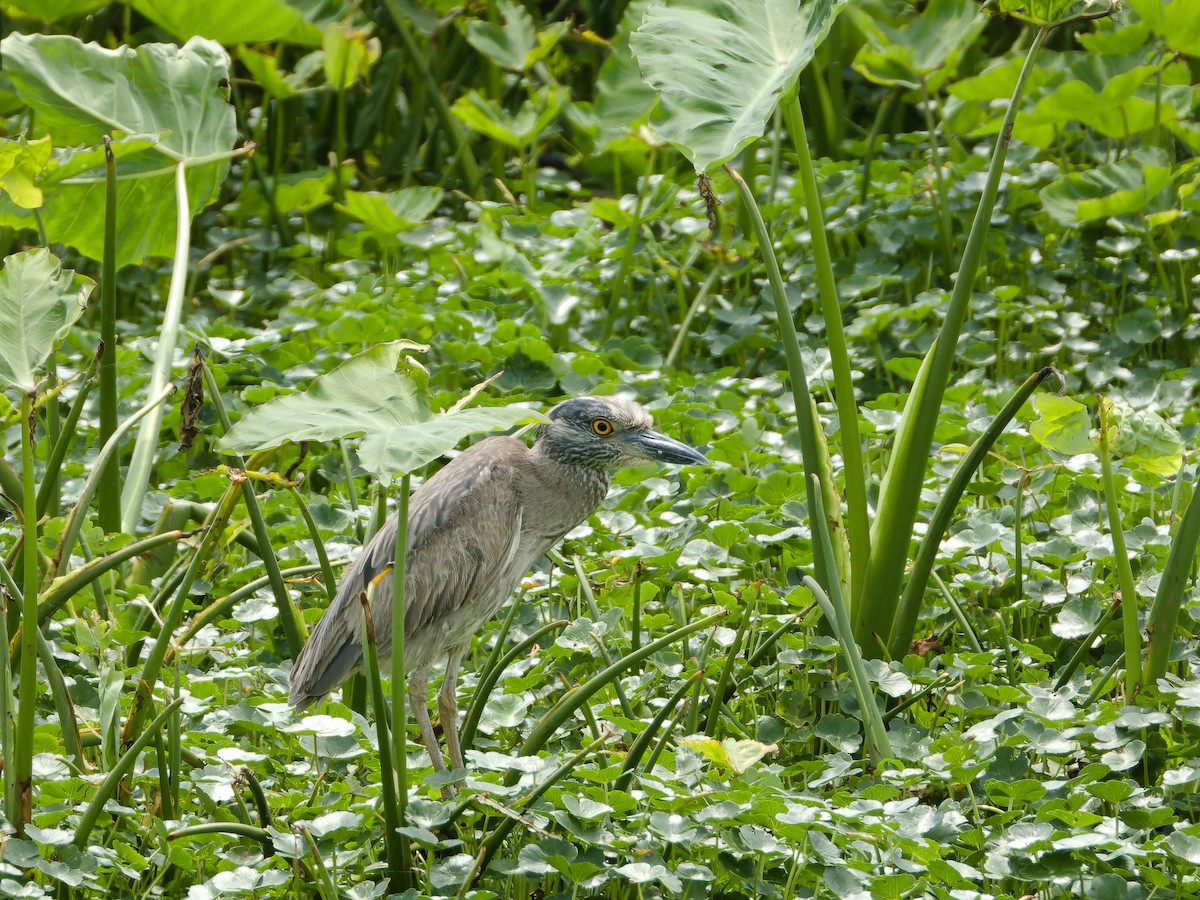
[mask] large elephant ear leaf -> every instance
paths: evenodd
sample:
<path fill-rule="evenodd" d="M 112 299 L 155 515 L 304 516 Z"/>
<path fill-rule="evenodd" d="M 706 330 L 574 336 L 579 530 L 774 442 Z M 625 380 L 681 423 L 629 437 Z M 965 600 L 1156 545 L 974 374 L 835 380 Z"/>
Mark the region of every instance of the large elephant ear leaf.
<path fill-rule="evenodd" d="M 848 0 L 810 0 L 802 5 L 793 0 L 662 0 L 650 4 L 640 27 L 631 35 L 631 45 L 646 83 L 658 93 L 661 102 L 651 123 L 659 135 L 686 155 L 698 173 L 704 173 L 725 162 L 763 135 L 780 99 L 794 84 L 799 74 L 810 61 Z"/>
<path fill-rule="evenodd" d="M 408 341 L 383 344 L 356 356 L 315 380 L 307 391 L 277 397 L 247 413 L 220 442 L 222 449 L 245 453 L 279 446 L 287 441 L 329 441 L 363 434 L 359 454 L 363 467 L 382 480 L 414 470 L 454 449 L 462 440 L 472 434 L 509 428 L 520 423 L 544 419 L 536 411 L 513 406 L 464 409 L 438 413 L 431 412 L 416 381 L 395 370 L 403 350 L 425 349 Z"/>
<path fill-rule="evenodd" d="M 97 261 L 104 253 L 105 159 L 101 141 L 111 134 L 117 162 L 117 207 L 123 214 L 115 248 L 117 267 L 139 263 L 148 256 L 171 257 L 175 247 L 178 212 L 169 199 L 176 191 L 176 166 L 184 165 L 190 211 L 193 215 L 215 200 L 229 170 L 237 134 L 234 108 L 228 104 L 230 60 L 221 44 L 195 37 L 183 46 L 154 43 L 110 49 L 69 36 L 12 33 L 0 42 L 3 67 L 17 96 L 31 109 L 39 129 L 48 135 L 57 149 L 40 174 L 39 186 L 45 196 L 40 221 L 49 240 L 72 246 Z M 0 224 L 32 228 L 32 213 L 0 202 Z"/>

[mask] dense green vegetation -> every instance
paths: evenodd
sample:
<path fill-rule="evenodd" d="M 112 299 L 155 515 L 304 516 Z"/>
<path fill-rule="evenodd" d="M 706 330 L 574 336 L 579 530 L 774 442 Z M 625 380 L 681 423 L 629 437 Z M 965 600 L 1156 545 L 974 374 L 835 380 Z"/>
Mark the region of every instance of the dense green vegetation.
<path fill-rule="evenodd" d="M 0 714 L 4 777 L 0 897 L 267 897 L 1195 897 L 1200 869 L 1200 600 L 1196 599 L 1200 237 L 1199 6 L 1189 0 L 1128 0 L 1120 11 L 1085 0 L 805 0 L 648 0 L 545 4 L 306 0 L 5 0 L 0 54 L 0 413 L 5 425 L 0 472 Z M 364 681 L 304 716 L 287 708 L 288 668 L 351 556 L 406 489 L 466 440 L 535 419 L 559 398 L 592 392 L 635 396 L 665 431 L 706 451 L 711 466 L 622 472 L 610 497 L 478 637 L 459 681 L 469 773 L 447 799 L 415 734 L 388 736 Z"/>

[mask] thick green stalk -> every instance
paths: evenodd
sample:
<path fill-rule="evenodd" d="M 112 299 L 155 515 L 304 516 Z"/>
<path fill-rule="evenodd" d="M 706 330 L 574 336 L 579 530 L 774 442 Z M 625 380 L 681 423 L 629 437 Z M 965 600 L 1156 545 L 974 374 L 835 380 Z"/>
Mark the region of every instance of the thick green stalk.
<path fill-rule="evenodd" d="M 867 561 L 870 554 L 870 523 L 867 510 L 866 478 L 851 362 L 844 331 L 840 304 L 815 170 L 809 148 L 802 110 L 797 98 L 793 97 L 782 106 L 798 159 L 797 173 L 803 186 L 826 338 L 834 377 L 835 401 L 838 414 L 847 510 L 846 530 L 850 549 L 851 600 L 858 596 L 867 568 Z"/>
<path fill-rule="evenodd" d="M 0 603 L 0 752 L 5 760 L 14 759 L 13 752 L 15 736 L 15 715 L 18 705 L 13 689 L 8 623 L 8 599 L 23 607 L 23 595 L 11 573 L 0 557 Z M 6 809 L 16 809 L 15 769 L 6 764 L 3 768 L 3 796 Z"/>
<path fill-rule="evenodd" d="M 705 628 L 714 625 L 729 613 L 723 610 L 676 629 L 664 636 L 621 658 L 584 683 L 567 692 L 559 701 L 538 723 L 522 745 L 517 756 L 535 755 L 558 728 L 582 705 L 594 694 L 610 683 L 629 667 L 677 641 Z M 508 781 L 516 781 L 510 771 Z"/>
<path fill-rule="evenodd" d="M 888 490 L 881 492 L 872 534 L 874 541 L 863 589 L 853 604 L 856 639 L 863 648 L 869 644 L 875 623 L 894 621 L 909 544 L 919 504 L 920 494 L 944 394 L 951 376 L 958 340 L 969 306 L 980 265 L 1020 99 L 1050 28 L 1040 27 L 1029 50 L 1003 120 L 986 179 L 939 336 L 933 349 L 929 376 L 925 387 L 911 394 L 905 408 L 913 411 L 908 439 L 896 444 L 888 469 Z"/>
<path fill-rule="evenodd" d="M 87 397 L 95 385 L 99 361 L 98 357 L 93 359 L 92 363 L 82 380 L 66 420 L 62 424 L 57 440 L 52 445 L 49 458 L 46 463 L 46 473 L 53 473 L 56 477 L 53 482 L 44 479 L 38 490 L 37 509 L 39 518 L 48 512 L 52 499 L 57 499 L 57 491 L 54 486 L 63 461 L 74 437 L 75 431 Z"/>
<path fill-rule="evenodd" d="M 116 309 L 116 168 L 110 137 L 105 136 L 106 180 L 103 257 L 100 283 L 101 293 L 101 334 L 102 356 L 100 365 L 99 424 L 98 441 L 102 446 L 117 429 L 117 364 Z M 121 527 L 121 490 L 119 461 L 114 455 L 105 466 L 97 499 L 98 507 L 97 522 L 105 532 L 118 532 Z"/>
<path fill-rule="evenodd" d="M 403 760 L 403 752 L 398 759 L 393 756 L 393 741 L 389 734 L 387 711 L 379 669 L 372 603 L 379 599 L 362 593 L 359 598 L 362 605 L 362 613 L 364 669 L 374 712 L 381 778 L 381 791 L 387 859 L 391 892 L 405 891 L 411 864 L 407 838 L 398 831 L 403 823 L 398 794 L 395 763 Z M 393 686 L 393 695 L 404 693 L 403 683 Z M 403 728 L 404 722 L 398 721 L 393 731 Z"/>
<path fill-rule="evenodd" d="M 770 234 L 752 192 L 744 180 L 732 167 L 725 165 L 725 169 L 733 181 L 743 203 L 750 212 L 760 250 L 767 273 L 782 339 L 796 414 L 802 457 L 805 470 L 810 527 L 815 535 L 816 531 L 810 520 L 822 515 L 822 504 L 812 477 L 820 473 L 820 456 L 811 416 L 808 414 L 810 393 L 797 335 Z M 836 576 L 833 560 L 825 558 L 814 537 L 815 566 L 818 582 L 825 586 Z"/>
<path fill-rule="evenodd" d="M 863 722 L 866 751 L 874 762 L 893 756 L 886 730 L 874 698 L 858 646 L 854 642 L 852 626 L 839 581 L 834 578 L 827 595 L 811 576 L 804 576 L 804 580 L 831 626 L 841 646 L 856 694 Z M 821 544 L 827 557 L 832 557 L 831 540 L 827 523 L 822 516 L 813 521 L 814 541 Z M 809 476 L 813 482 L 818 482 L 817 476 Z"/>
<path fill-rule="evenodd" d="M 1165 566 L 1147 620 L 1148 643 L 1144 667 L 1143 684 L 1153 686 L 1166 672 L 1181 608 L 1186 597 L 1186 587 L 1200 542 L 1200 492 L 1194 492 L 1179 524 L 1175 527 Z"/>
<path fill-rule="evenodd" d="M 68 517 L 57 552 L 54 571 L 46 573 L 48 579 L 52 576 L 60 577 L 66 573 L 72 551 L 82 529 L 88 506 L 105 477 L 107 461 L 114 458 L 120 440 L 136 423 L 151 415 L 175 390 L 174 385 L 168 384 L 151 396 L 150 400 L 116 429 L 103 446 L 81 491 L 79 498 Z"/>
<path fill-rule="evenodd" d="M 162 325 L 158 334 L 158 342 L 149 390 L 150 397 L 159 394 L 168 382 L 181 323 L 190 245 L 191 218 L 185 167 L 182 162 L 176 165 L 175 196 L 177 211 L 177 235 L 167 302 Z M 141 517 L 142 504 L 150 479 L 159 439 L 163 413 L 157 406 L 139 431 L 122 493 L 121 531 L 133 534 Z"/>
<path fill-rule="evenodd" d="M 140 734 L 145 720 L 148 692 L 157 681 L 173 636 L 180 625 L 193 583 L 213 549 L 240 495 L 239 487 L 231 482 L 219 502 L 213 508 L 203 527 L 200 544 L 190 559 L 173 597 L 163 612 L 158 633 L 146 656 L 138 682 L 146 689 L 137 691 L 123 731 L 122 742 L 128 744 L 133 740 L 133 735 Z"/>
<path fill-rule="evenodd" d="M 914 635 L 922 598 L 927 588 L 938 550 L 963 494 L 971 479 L 1000 435 L 1039 385 L 1056 370 L 1046 366 L 1026 379 L 968 451 L 945 486 L 926 533 L 921 542 L 893 622 L 886 637 L 889 652 L 893 658 L 902 658 L 907 652 Z"/>
<path fill-rule="evenodd" d="M 1126 703 L 1133 703 L 1141 686 L 1141 638 L 1138 617 L 1138 604 L 1132 571 L 1126 547 L 1121 512 L 1112 467 L 1107 405 L 1103 397 L 1098 397 L 1099 453 L 1105 499 L 1105 507 L 1121 592 L 1121 605 L 1126 665 L 1125 670 Z"/>
<path fill-rule="evenodd" d="M 23 594 L 20 673 L 16 734 L 12 759 L 8 761 L 15 769 L 15 801 L 9 808 L 9 817 L 15 826 L 18 836 L 23 837 L 32 815 L 32 763 L 34 740 L 35 708 L 37 693 L 37 651 L 39 569 L 38 564 L 38 537 L 32 425 L 33 395 L 24 394 L 20 403 L 23 489 Z"/>

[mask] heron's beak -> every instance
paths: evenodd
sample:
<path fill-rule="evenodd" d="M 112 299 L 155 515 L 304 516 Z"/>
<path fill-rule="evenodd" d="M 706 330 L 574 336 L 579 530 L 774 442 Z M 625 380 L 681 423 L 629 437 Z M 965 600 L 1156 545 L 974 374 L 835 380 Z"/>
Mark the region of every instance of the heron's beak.
<path fill-rule="evenodd" d="M 676 464 L 707 464 L 707 458 L 700 452 L 688 445 L 673 439 L 664 434 L 650 430 L 628 434 L 622 442 L 630 455 L 650 460 Z"/>

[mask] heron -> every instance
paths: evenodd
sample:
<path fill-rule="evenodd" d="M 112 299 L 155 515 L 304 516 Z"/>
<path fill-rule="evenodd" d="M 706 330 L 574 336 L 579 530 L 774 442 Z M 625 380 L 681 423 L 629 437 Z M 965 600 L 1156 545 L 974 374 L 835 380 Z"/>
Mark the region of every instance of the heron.
<path fill-rule="evenodd" d="M 707 458 L 692 447 L 654 430 L 652 418 L 637 404 L 621 398 L 598 396 L 565 400 L 551 409 L 531 448 L 514 436 L 491 436 L 466 449 L 413 492 L 409 505 L 405 579 L 404 648 L 410 704 L 435 771 L 446 769 L 429 714 L 428 680 L 432 666 L 445 658 L 445 674 L 436 700 L 452 770 L 463 769 L 457 724 L 457 681 L 462 658 L 476 632 L 496 614 L 537 560 L 598 508 L 608 492 L 612 473 L 625 467 L 651 462 L 702 465 Z M 392 515 L 346 572 L 335 596 L 297 658 L 291 673 L 289 703 L 300 710 L 317 703 L 363 667 L 360 594 L 371 589 L 371 606 L 380 664 L 391 658 L 393 573 L 398 517 Z"/>

